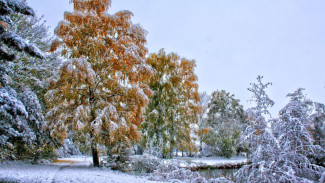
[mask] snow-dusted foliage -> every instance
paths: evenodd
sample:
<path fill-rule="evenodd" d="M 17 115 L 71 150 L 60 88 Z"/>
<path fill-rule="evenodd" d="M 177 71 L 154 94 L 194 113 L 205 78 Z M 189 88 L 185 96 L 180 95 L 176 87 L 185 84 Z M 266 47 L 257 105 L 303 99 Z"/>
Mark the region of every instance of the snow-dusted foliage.
<path fill-rule="evenodd" d="M 290 101 L 280 112 L 280 119 L 271 119 L 267 121 L 263 118 L 261 118 L 261 110 L 255 113 L 257 117 L 252 119 L 263 119 L 256 123 L 262 125 L 247 127 L 248 136 L 251 143 L 255 143 L 251 157 L 252 164 L 242 167 L 236 174 L 236 182 L 312 182 L 320 180 L 325 169 L 325 168 L 317 165 L 312 160 L 316 157 L 323 156 L 325 150 L 318 146 L 313 144 L 313 140 L 309 130 L 311 123 L 311 108 L 312 102 L 305 97 L 302 92 L 303 89 L 299 89 L 287 96 L 290 97 Z M 264 104 L 263 101 L 267 103 L 272 100 L 264 100 L 259 102 L 262 106 L 266 106 L 269 104 Z M 264 114 L 268 114 L 267 108 L 264 108 Z M 259 92 L 266 96 L 265 92 Z M 258 98 L 262 99 L 264 97 L 256 97 Z"/>
<path fill-rule="evenodd" d="M 58 72 L 59 66 L 62 61 L 58 58 L 58 54 L 46 54 L 46 58 L 42 59 L 31 57 L 27 54 L 23 52 L 18 52 L 12 49 L 8 49 L 8 52 L 16 55 L 16 59 L 11 62 L 5 63 L 6 67 L 11 71 L 7 73 L 12 79 L 16 89 L 22 91 L 27 86 L 33 91 L 35 92 L 41 101 L 42 104 L 44 104 L 43 97 L 48 84 L 48 78 L 56 76 Z M 45 24 L 45 21 L 41 18 L 33 17 L 29 17 L 22 15 L 18 14 L 14 14 L 10 16 L 12 20 L 13 24 L 10 28 L 11 31 L 15 31 L 17 35 L 21 36 L 24 39 L 30 43 L 38 46 L 41 51 L 45 52 L 49 50 L 51 38 L 49 33 L 48 28 Z"/>
<path fill-rule="evenodd" d="M 233 182 L 225 178 L 216 178 L 207 180 L 207 179 L 203 177 L 197 172 L 192 171 L 188 169 L 182 168 L 181 169 L 181 164 L 184 164 L 185 162 L 177 160 L 174 160 L 170 161 L 164 161 L 159 165 L 157 170 L 153 171 L 155 172 L 151 174 L 149 180 L 169 182 L 175 182 L 196 183 L 229 183 Z"/>
<path fill-rule="evenodd" d="M 243 106 L 239 104 L 239 100 L 235 99 L 233 95 L 223 90 L 219 91 L 216 91 L 211 94 L 210 100 L 208 104 L 207 123 L 207 127 L 209 128 L 209 132 L 203 137 L 203 142 L 212 148 L 213 155 L 224 156 L 228 158 L 235 154 L 239 145 L 239 141 L 240 135 L 244 129 L 245 121 L 245 114 L 243 108 Z"/>
<path fill-rule="evenodd" d="M 2 159 L 7 158 L 28 158 L 32 157 L 37 158 L 44 147 L 43 145 L 49 140 L 47 136 L 43 130 L 44 121 L 44 117 L 42 113 L 42 109 L 39 103 L 37 96 L 32 91 L 28 90 L 18 95 L 15 90 L 9 87 L 0 87 L 0 123 L 1 139 Z"/>
<path fill-rule="evenodd" d="M 61 147 L 56 150 L 56 154 L 60 157 L 69 157 L 73 155 L 80 155 L 82 154 L 79 150 L 75 143 L 74 143 L 71 135 L 69 135 L 65 140 L 64 138 L 64 143 L 62 147 Z"/>
<path fill-rule="evenodd" d="M 1 156 L 1 160 L 8 158 L 8 157 L 15 158 L 14 155 L 11 154 L 14 149 L 14 144 L 18 139 L 25 142 L 31 143 L 31 140 L 35 137 L 28 125 L 26 120 L 23 119 L 28 117 L 28 114 L 23 103 L 19 100 L 15 91 L 9 87 L 1 87 L 0 90 L 0 130 L 1 134 L 0 139 L 1 150 L 0 154 Z"/>
<path fill-rule="evenodd" d="M 21 14 L 34 16 L 35 15 L 34 11 L 23 1 L 21 0 L 0 0 L 0 41 L 2 44 L 0 44 L 0 60 L 5 61 L 10 61 L 14 60 L 15 56 L 14 54 L 8 53 L 7 48 L 3 46 L 3 44 L 5 45 L 18 51 L 27 53 L 31 55 L 39 58 L 43 58 L 44 57 L 41 51 L 34 45 L 27 42 L 18 35 L 10 30 L 9 28 L 12 23 L 12 21 L 9 15 L 13 14 L 14 13 L 21 13 Z"/>
<path fill-rule="evenodd" d="M 189 181 L 195 182 L 197 178 L 198 179 L 201 180 L 205 178 L 202 178 L 197 172 L 193 172 L 190 170 L 179 167 L 182 162 L 177 160 L 172 160 L 174 161 L 165 161 L 159 166 L 157 170 L 155 170 L 150 179 L 152 180 L 159 181 L 175 181 L 179 180 L 185 182 L 191 182 Z"/>
<path fill-rule="evenodd" d="M 315 106 L 314 109 L 313 115 L 311 116 L 312 124 L 312 129 L 311 129 L 314 140 L 314 142 L 316 145 L 320 145 L 321 147 L 325 148 L 325 105 L 320 103 L 314 103 Z"/>
<path fill-rule="evenodd" d="M 145 154 L 141 155 L 133 156 L 132 155 L 131 160 L 132 171 L 138 173 L 151 173 L 155 171 L 161 163 L 161 159 L 158 158 L 150 154 Z"/>

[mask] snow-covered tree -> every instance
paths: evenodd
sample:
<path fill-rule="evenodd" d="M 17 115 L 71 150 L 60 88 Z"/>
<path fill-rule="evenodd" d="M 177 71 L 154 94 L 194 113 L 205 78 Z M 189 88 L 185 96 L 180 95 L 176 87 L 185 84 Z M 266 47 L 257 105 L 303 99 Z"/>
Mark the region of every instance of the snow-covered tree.
<path fill-rule="evenodd" d="M 43 135 L 42 126 L 44 123 L 44 118 L 42 112 L 42 108 L 37 97 L 34 92 L 28 89 L 29 84 L 20 81 L 30 79 L 30 73 L 19 66 L 28 62 L 33 62 L 34 58 L 29 55 L 39 58 L 45 58 L 40 50 L 33 45 L 41 45 L 30 41 L 35 36 L 24 37 L 22 33 L 36 28 L 32 24 L 22 20 L 32 19 L 24 15 L 30 15 L 34 16 L 33 10 L 26 5 L 25 1 L 3 0 L 0 3 L 0 42 L 2 43 L 0 47 L 0 106 L 0 124 L 2 133 L 1 140 L 1 158 L 18 158 L 25 155 L 36 158 L 41 150 L 41 146 L 45 139 Z M 18 77 L 13 77 L 19 73 L 23 74 Z M 16 28 L 24 24 L 25 28 Z M 21 83 L 21 87 L 18 87 L 17 83 Z M 17 19 L 19 16 L 21 19 Z"/>
<path fill-rule="evenodd" d="M 234 96 L 227 92 L 223 90 L 219 91 L 217 90 L 211 94 L 210 100 L 208 104 L 207 122 L 207 126 L 210 130 L 204 137 L 204 142 L 214 150 L 214 154 L 227 157 L 231 157 L 236 151 L 236 148 L 239 144 L 240 133 L 244 130 L 245 118 L 245 114 L 243 108 L 243 106 L 239 104 L 239 100 L 234 98 Z"/>
<path fill-rule="evenodd" d="M 258 75 L 257 79 L 257 83 L 251 83 L 251 88 L 247 89 L 253 93 L 252 100 L 256 105 L 250 109 L 246 111 L 247 113 L 249 123 L 242 137 L 242 141 L 248 142 L 250 146 L 250 150 L 252 153 L 249 157 L 253 164 L 244 166 L 236 173 L 237 182 L 277 182 L 273 177 L 269 178 L 269 174 L 272 174 L 272 167 L 277 168 L 273 163 L 276 159 L 279 153 L 277 149 L 281 148 L 277 144 L 277 139 L 273 134 L 271 130 L 265 115 L 270 115 L 268 108 L 273 106 L 274 104 L 273 100 L 270 99 L 266 92 L 267 87 L 272 84 L 270 83 L 264 84 L 262 81 L 263 77 Z"/>
<path fill-rule="evenodd" d="M 293 93 L 288 95 L 290 99 L 289 103 L 280 111 L 280 118 L 269 120 L 265 127 L 261 131 L 259 127 L 258 138 L 254 138 L 257 145 L 251 157 L 252 164 L 242 167 L 236 174 L 236 181 L 239 182 L 319 182 L 322 178 L 325 168 L 317 165 L 312 160 L 313 158 L 324 154 L 324 149 L 317 145 L 313 145 L 313 139 L 308 129 L 311 123 L 311 108 L 312 102 L 306 98 L 302 91 L 303 89 L 300 88 Z M 268 123 L 273 123 L 269 125 Z"/>
<path fill-rule="evenodd" d="M 268 123 L 267 118 L 272 116 L 268 110 L 268 108 L 273 106 L 274 105 L 274 101 L 270 99 L 266 92 L 266 89 L 273 83 L 268 82 L 264 84 L 262 81 L 263 77 L 264 76 L 258 76 L 257 79 L 257 83 L 251 83 L 251 88 L 247 88 L 253 94 L 252 99 L 251 101 L 255 103 L 255 106 L 247 110 L 248 120 L 249 123 L 247 129 L 246 127 L 245 137 L 243 137 L 252 143 L 248 144 L 250 145 L 250 150 L 253 151 L 255 150 L 257 144 L 262 143 L 268 140 L 269 134 L 265 134 L 265 133 L 269 133 L 268 128 Z M 264 136 L 264 135 L 266 135 L 266 140 Z"/>
<path fill-rule="evenodd" d="M 133 142 L 139 139 L 142 134 L 137 130 L 143 120 L 142 114 L 145 106 L 149 101 L 148 97 L 153 91 L 144 83 L 152 74 L 152 68 L 145 63 L 145 57 L 147 53 L 146 45 L 146 31 L 139 25 L 134 25 L 131 20 L 132 13 L 128 11 L 121 11 L 111 15 L 107 12 L 111 4 L 111 0 L 73 0 L 74 12 L 65 12 L 64 20 L 60 22 L 54 33 L 59 37 L 52 44 L 52 51 L 60 48 L 61 54 L 71 59 L 60 68 L 58 79 L 51 82 L 51 90 L 46 94 L 47 102 L 50 108 L 47 114 L 49 121 L 48 127 L 51 131 L 52 137 L 65 138 L 68 132 L 72 133 L 77 143 L 87 146 L 92 152 L 94 166 L 99 166 L 99 157 L 98 146 L 107 147 L 110 157 L 117 162 L 117 168 L 123 169 L 124 163 L 127 159 L 129 149 Z"/>
<path fill-rule="evenodd" d="M 154 93 L 146 110 L 146 119 L 142 126 L 143 138 L 143 146 L 149 151 L 154 150 L 164 157 L 171 157 L 175 148 L 186 151 L 193 151 L 194 147 L 191 135 L 193 131 L 192 125 L 197 123 L 197 116 L 199 108 L 199 96 L 198 91 L 197 78 L 194 72 L 195 62 L 196 61 L 183 58 L 174 53 L 166 54 L 162 48 L 157 54 L 153 53 L 148 57 L 147 62 L 155 71 L 154 76 L 147 82 L 154 92 Z"/>
<path fill-rule="evenodd" d="M 306 179 L 316 181 L 320 179 L 322 173 L 325 169 L 314 164 L 311 159 L 319 156 L 325 153 L 323 149 L 319 146 L 314 144 L 313 139 L 310 133 L 309 129 L 312 123 L 311 115 L 313 102 L 307 98 L 302 92 L 304 89 L 300 88 L 286 96 L 291 98 L 289 102 L 280 112 L 280 121 L 274 130 L 279 134 L 278 141 L 282 149 L 285 153 L 284 156 L 286 160 L 286 166 L 290 167 L 293 171 L 293 175 L 297 177 L 297 179 Z"/>

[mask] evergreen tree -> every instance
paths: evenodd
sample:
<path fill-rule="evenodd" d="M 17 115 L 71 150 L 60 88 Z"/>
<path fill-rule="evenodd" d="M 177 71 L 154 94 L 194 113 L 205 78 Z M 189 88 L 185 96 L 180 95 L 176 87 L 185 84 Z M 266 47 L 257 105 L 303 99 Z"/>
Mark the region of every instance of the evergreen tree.
<path fill-rule="evenodd" d="M 45 139 L 42 127 L 44 120 L 42 110 L 37 97 L 32 91 L 28 89 L 27 83 L 21 85 L 21 88 L 17 87 L 18 79 L 13 76 L 19 72 L 23 75 L 19 76 L 24 79 L 29 73 L 22 69 L 20 66 L 26 62 L 33 62 L 34 58 L 30 57 L 29 55 L 40 58 L 44 58 L 43 54 L 36 48 L 31 40 L 32 36 L 27 38 L 23 36 L 21 31 L 26 31 L 16 27 L 25 24 L 31 27 L 27 27 L 30 31 L 33 26 L 22 21 L 16 19 L 16 17 L 22 17 L 26 20 L 29 18 L 21 14 L 34 16 L 34 13 L 32 9 L 26 5 L 25 1 L 2 0 L 0 3 L 0 42 L 5 44 L 0 44 L 0 62 L 2 62 L 0 66 L 0 126 L 1 135 L 0 139 L 1 159 L 11 158 L 14 159 L 23 157 L 28 158 L 33 155 L 36 160 L 41 149 Z"/>
<path fill-rule="evenodd" d="M 131 21 L 132 12 L 126 11 L 121 11 L 111 15 L 107 12 L 111 4 L 111 0 L 73 0 L 74 12 L 65 12 L 64 21 L 60 22 L 55 31 L 58 38 L 52 44 L 51 51 L 60 48 L 61 54 L 71 59 L 61 66 L 58 79 L 51 82 L 51 90 L 45 95 L 50 109 L 47 115 L 52 136 L 60 139 L 66 137 L 67 131 L 73 133 L 75 141 L 91 149 L 94 166 L 99 166 L 99 158 L 98 145 L 107 147 L 111 158 L 117 163 L 114 168 L 123 169 L 128 157 L 128 150 L 132 143 L 140 138 L 141 133 L 137 130 L 143 120 L 142 114 L 145 106 L 149 100 L 148 97 L 151 93 L 151 89 L 144 83 L 152 74 L 152 70 L 145 62 L 145 57 L 147 50 L 145 46 L 146 40 L 146 31 L 142 29 L 140 25 L 134 25 Z"/>

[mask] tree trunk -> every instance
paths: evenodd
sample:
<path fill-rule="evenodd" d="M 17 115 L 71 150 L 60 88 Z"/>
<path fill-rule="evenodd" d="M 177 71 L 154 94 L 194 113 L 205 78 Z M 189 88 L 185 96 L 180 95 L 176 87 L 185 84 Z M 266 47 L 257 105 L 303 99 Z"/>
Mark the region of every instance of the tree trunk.
<path fill-rule="evenodd" d="M 200 137 L 200 143 L 199 152 L 199 156 L 197 157 L 202 158 L 202 139 Z"/>
<path fill-rule="evenodd" d="M 93 162 L 94 167 L 99 167 L 99 158 L 98 154 L 97 145 L 95 140 L 93 140 L 91 146 L 93 161 Z"/>
<path fill-rule="evenodd" d="M 91 148 L 92 152 L 93 162 L 94 167 L 99 167 L 99 157 L 97 147 L 97 143 L 95 138 L 94 131 L 93 127 L 92 127 L 90 132 L 91 142 Z M 93 92 L 89 86 L 89 97 L 91 112 L 91 119 L 89 123 L 91 124 L 95 119 L 95 111 L 93 105 L 94 107 L 94 102 L 95 100 Z"/>

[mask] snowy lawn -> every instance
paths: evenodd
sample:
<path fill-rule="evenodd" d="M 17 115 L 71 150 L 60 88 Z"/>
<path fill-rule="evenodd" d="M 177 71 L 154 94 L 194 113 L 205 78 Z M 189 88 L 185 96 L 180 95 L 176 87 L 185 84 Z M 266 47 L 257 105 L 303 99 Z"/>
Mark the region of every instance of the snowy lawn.
<path fill-rule="evenodd" d="M 59 159 L 59 161 L 46 165 L 33 165 L 25 163 L 15 162 L 6 162 L 0 165 L 0 182 L 14 182 L 31 183 L 36 182 L 47 183 L 59 183 L 87 182 L 92 182 L 119 183 L 142 183 L 153 182 L 155 181 L 150 181 L 145 177 L 141 177 L 127 174 L 117 171 L 113 171 L 107 168 L 95 168 L 91 166 L 92 159 L 88 157 L 74 157 L 72 158 L 67 158 Z"/>
<path fill-rule="evenodd" d="M 235 156 L 228 159 L 223 157 L 205 157 L 199 158 L 183 157 L 179 157 L 175 158 L 175 159 L 187 161 L 187 162 L 202 163 L 208 165 L 214 165 L 231 164 L 236 164 L 243 163 L 247 162 L 247 158 L 243 156 Z"/>

